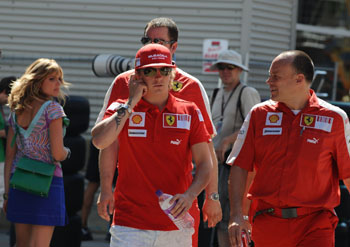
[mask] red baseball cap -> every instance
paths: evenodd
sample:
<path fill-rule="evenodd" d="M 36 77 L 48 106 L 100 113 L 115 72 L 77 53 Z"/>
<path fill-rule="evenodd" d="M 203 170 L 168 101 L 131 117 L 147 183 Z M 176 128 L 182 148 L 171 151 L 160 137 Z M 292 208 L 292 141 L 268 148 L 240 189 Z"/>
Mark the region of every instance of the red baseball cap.
<path fill-rule="evenodd" d="M 169 67 L 174 68 L 176 67 L 174 62 L 172 62 L 172 56 L 169 49 L 166 47 L 162 45 L 158 44 L 148 44 L 139 49 L 136 55 L 135 60 L 135 70 L 150 67 Z"/>

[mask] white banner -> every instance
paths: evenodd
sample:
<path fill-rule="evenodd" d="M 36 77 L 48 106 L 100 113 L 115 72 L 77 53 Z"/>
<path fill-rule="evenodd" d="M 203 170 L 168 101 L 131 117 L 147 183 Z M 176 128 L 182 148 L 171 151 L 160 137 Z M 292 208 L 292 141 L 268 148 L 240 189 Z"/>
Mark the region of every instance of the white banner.
<path fill-rule="evenodd" d="M 229 49 L 228 48 L 228 40 L 222 39 L 207 39 L 203 40 L 203 58 L 202 73 L 205 74 L 211 73 L 215 73 L 218 71 L 211 71 L 210 68 L 213 63 L 214 63 L 216 59 L 217 61 L 218 55 L 221 51 Z"/>

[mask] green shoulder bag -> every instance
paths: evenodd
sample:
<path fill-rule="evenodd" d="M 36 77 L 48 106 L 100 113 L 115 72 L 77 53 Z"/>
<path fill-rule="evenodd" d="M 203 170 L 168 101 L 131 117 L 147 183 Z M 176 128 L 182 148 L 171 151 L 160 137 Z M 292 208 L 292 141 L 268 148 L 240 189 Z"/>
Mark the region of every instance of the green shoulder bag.
<path fill-rule="evenodd" d="M 24 191 L 44 197 L 48 197 L 48 195 L 52 180 L 55 169 L 55 165 L 32 159 L 26 157 L 22 157 L 17 164 L 16 169 L 10 181 L 10 185 L 12 188 Z"/>

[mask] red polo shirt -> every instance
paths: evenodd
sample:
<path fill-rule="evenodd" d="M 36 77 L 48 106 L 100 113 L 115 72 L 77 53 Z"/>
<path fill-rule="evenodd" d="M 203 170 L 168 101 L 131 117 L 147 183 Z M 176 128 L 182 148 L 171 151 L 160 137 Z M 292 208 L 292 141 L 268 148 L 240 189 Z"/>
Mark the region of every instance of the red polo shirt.
<path fill-rule="evenodd" d="M 191 146 L 198 143 L 209 141 L 210 137 L 205 128 L 201 112 L 193 102 L 188 102 L 177 98 L 169 94 L 168 102 L 162 111 L 142 99 L 134 108 L 132 113 L 118 137 L 119 143 L 118 166 L 118 177 L 115 192 L 115 210 L 113 224 L 141 229 L 158 230 L 176 230 L 176 227 L 160 208 L 155 191 L 160 189 L 164 192 L 172 195 L 185 192 L 192 183 L 192 159 Z M 114 102 L 105 113 L 107 117 L 112 115 L 119 103 Z M 190 212 L 194 217 L 198 212 L 198 208 L 194 202 Z"/>
<path fill-rule="evenodd" d="M 202 113 L 206 127 L 208 132 L 212 137 L 216 135 L 216 132 L 210 117 L 211 115 L 208 97 L 205 90 L 203 86 L 198 79 L 190 75 L 178 68 L 176 68 L 176 74 L 170 93 L 176 97 L 182 99 L 193 102 L 198 106 Z M 107 92 L 105 98 L 104 105 L 97 120 L 98 122 L 104 117 L 105 111 L 111 103 L 119 99 L 127 99 L 129 96 L 128 80 L 129 82 L 130 75 L 134 73 L 134 70 L 129 70 L 117 76 Z"/>
<path fill-rule="evenodd" d="M 344 111 L 320 99 L 310 89 L 311 96 L 307 106 L 296 115 L 284 104 L 271 101 L 264 102 L 253 108 L 243 125 L 232 152 L 227 162 L 250 171 L 255 167 L 257 172 L 253 183 L 250 188 L 248 196 L 253 199 L 260 199 L 277 207 L 320 207 L 332 209 L 338 205 L 340 200 L 339 179 L 345 179 L 350 177 L 350 156 L 349 152 L 350 132 L 349 119 Z"/>

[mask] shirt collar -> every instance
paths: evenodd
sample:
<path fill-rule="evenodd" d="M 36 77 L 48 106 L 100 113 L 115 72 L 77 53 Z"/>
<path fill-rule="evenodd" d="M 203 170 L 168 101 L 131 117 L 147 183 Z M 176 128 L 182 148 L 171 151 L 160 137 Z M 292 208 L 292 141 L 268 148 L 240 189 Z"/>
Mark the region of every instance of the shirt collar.
<path fill-rule="evenodd" d="M 154 110 L 159 108 L 158 107 L 146 101 L 142 98 L 140 98 L 142 99 L 138 102 L 137 107 L 138 110 L 146 112 L 150 110 Z M 173 95 L 169 93 L 168 97 L 167 102 L 163 110 L 163 111 L 166 109 L 171 112 L 172 112 L 174 108 L 174 104 L 176 100 L 176 99 Z"/>
<path fill-rule="evenodd" d="M 317 96 L 315 92 L 311 89 L 310 90 L 310 95 L 311 95 L 309 99 L 307 107 L 319 107 L 319 101 Z"/>
<path fill-rule="evenodd" d="M 316 107 L 317 109 L 319 106 L 319 101 L 315 92 L 311 89 L 308 91 L 310 92 L 310 96 L 306 105 L 301 111 L 305 111 L 309 109 L 310 108 Z M 285 103 L 280 102 L 276 102 L 276 108 L 278 108 L 282 110 L 286 111 L 287 109 L 291 111 L 285 104 Z"/>

